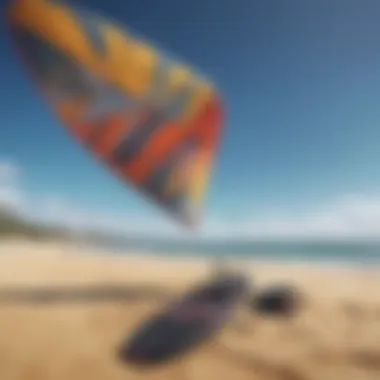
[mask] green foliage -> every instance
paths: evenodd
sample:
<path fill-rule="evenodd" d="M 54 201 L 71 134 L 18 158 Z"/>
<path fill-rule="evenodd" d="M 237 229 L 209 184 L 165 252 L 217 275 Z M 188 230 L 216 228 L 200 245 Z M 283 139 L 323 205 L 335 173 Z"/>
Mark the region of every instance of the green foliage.
<path fill-rule="evenodd" d="M 65 229 L 56 228 L 47 226 L 37 222 L 27 220 L 20 215 L 19 215 L 14 211 L 8 209 L 0 208 L 0 238 L 17 237 L 23 237 L 37 239 L 52 239 L 63 238 L 67 235 Z"/>

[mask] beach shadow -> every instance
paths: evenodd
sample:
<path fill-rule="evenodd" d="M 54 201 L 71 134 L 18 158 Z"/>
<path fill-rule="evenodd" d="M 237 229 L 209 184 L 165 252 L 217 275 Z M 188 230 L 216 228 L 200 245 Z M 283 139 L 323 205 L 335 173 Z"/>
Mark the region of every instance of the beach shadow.
<path fill-rule="evenodd" d="M 103 302 L 122 301 L 126 300 L 130 301 L 145 300 L 162 300 L 167 299 L 174 294 L 167 289 L 154 286 L 115 284 L 110 285 L 106 284 L 82 286 L 51 286 L 40 287 L 20 286 L 4 287 L 0 288 L 0 304 L 46 304 L 68 302 Z"/>

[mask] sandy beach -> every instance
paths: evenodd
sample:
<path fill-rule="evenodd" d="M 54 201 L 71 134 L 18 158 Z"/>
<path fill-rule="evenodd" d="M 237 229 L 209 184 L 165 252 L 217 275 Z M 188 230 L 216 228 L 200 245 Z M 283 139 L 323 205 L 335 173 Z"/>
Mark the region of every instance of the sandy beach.
<path fill-rule="evenodd" d="M 356 268 L 267 263 L 243 264 L 249 270 L 257 289 L 277 281 L 295 284 L 304 295 L 304 305 L 295 317 L 287 320 L 263 317 L 250 313 L 243 307 L 236 314 L 237 323 L 231 323 L 214 339 L 182 359 L 155 370 L 137 370 L 119 362 L 116 355 L 117 347 L 143 319 L 162 306 L 164 302 L 196 282 L 206 277 L 211 265 L 205 260 L 128 254 L 119 256 L 92 254 L 91 249 L 60 243 L 33 243 L 25 241 L 9 241 L 0 244 L 0 380 L 105 380 L 133 379 L 192 380 L 341 380 L 380 380 L 380 268 Z M 67 289 L 65 298 L 57 291 L 54 297 L 47 298 L 45 289 Z M 109 294 L 104 289 L 113 289 Z"/>

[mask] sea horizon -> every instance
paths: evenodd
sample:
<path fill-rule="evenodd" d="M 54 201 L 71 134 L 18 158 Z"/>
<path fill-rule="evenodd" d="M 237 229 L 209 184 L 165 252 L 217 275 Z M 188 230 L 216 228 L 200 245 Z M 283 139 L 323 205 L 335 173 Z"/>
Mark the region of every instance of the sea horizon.
<path fill-rule="evenodd" d="M 274 261 L 317 263 L 342 263 L 358 265 L 380 265 L 380 242 L 366 241 L 347 242 L 301 241 L 205 241 L 197 242 L 193 241 L 142 239 L 101 239 L 89 244 L 95 247 L 97 251 L 119 255 L 131 252 L 144 254 L 161 254 L 167 256 L 180 256 L 230 259 L 251 259 L 261 261 Z"/>

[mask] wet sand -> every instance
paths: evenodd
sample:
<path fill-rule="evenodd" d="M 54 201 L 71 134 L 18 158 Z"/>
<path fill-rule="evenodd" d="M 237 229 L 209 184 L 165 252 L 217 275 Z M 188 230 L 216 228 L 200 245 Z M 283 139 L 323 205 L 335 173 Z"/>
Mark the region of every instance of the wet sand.
<path fill-rule="evenodd" d="M 147 317 L 167 300 L 198 281 L 206 278 L 210 268 L 206 260 L 134 255 L 130 254 L 123 256 L 93 255 L 89 249 L 58 243 L 9 242 L 0 244 L 0 380 L 105 380 L 131 379 L 194 380 L 380 380 L 380 268 L 347 268 L 268 263 L 249 265 L 255 285 L 259 288 L 276 281 L 293 283 L 304 294 L 305 302 L 298 314 L 289 320 L 261 317 L 248 312 L 244 307 L 237 311 L 235 319 L 214 339 L 182 359 L 155 370 L 138 370 L 119 362 L 117 356 L 117 347 L 133 330 L 141 320 Z"/>

